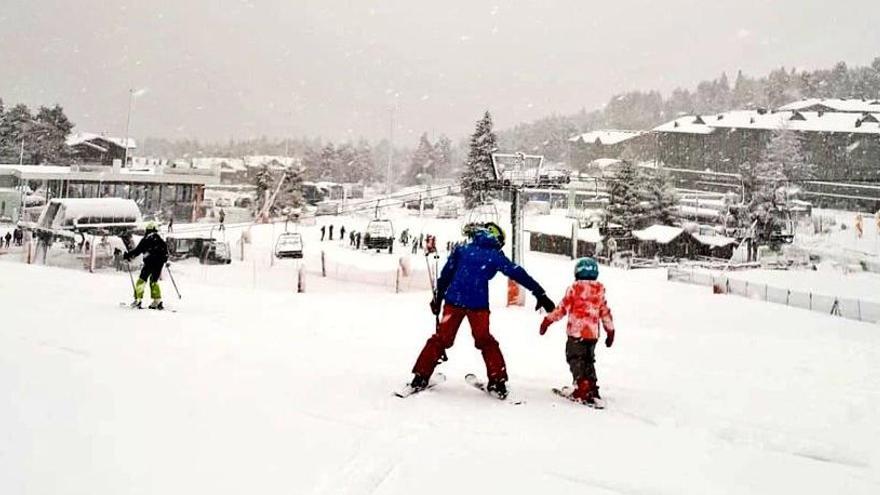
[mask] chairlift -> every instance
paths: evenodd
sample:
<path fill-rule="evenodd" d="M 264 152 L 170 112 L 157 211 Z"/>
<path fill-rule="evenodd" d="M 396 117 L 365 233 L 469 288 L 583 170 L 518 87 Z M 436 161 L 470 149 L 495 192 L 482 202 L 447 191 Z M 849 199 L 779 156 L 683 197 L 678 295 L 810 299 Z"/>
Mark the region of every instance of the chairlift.
<path fill-rule="evenodd" d="M 475 226 L 480 226 L 491 222 L 499 225 L 499 220 L 500 216 L 495 204 L 491 199 L 485 199 L 468 211 L 462 229 L 462 234 L 469 237 Z"/>
<path fill-rule="evenodd" d="M 303 245 L 301 233 L 296 232 L 284 232 L 277 239 L 275 247 L 275 256 L 278 258 L 303 258 Z"/>
<path fill-rule="evenodd" d="M 368 223 L 364 236 L 363 241 L 367 249 L 387 249 L 392 254 L 394 238 L 394 228 L 391 220 L 385 219 L 375 218 Z"/>

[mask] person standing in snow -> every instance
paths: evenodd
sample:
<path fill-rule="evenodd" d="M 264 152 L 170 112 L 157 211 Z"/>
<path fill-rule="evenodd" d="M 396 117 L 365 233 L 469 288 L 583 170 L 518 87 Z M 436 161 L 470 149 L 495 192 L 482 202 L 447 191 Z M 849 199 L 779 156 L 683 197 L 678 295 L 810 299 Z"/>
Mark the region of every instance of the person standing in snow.
<path fill-rule="evenodd" d="M 145 235 L 134 249 L 126 252 L 123 256 L 124 261 L 128 261 L 143 253 L 143 267 L 135 284 L 134 293 L 134 300 L 130 306 L 134 308 L 141 308 L 145 285 L 149 280 L 152 302 L 148 308 L 153 309 L 164 309 L 161 297 L 161 290 L 159 283 L 162 270 L 168 259 L 168 251 L 166 242 L 161 238 L 154 222 L 148 222 L 145 229 Z"/>
<path fill-rule="evenodd" d="M 12 235 L 8 230 L 5 236 L 5 247 L 8 249 L 10 246 Z"/>
<path fill-rule="evenodd" d="M 223 208 L 220 208 L 219 213 L 219 230 L 221 230 L 225 231 L 225 224 L 224 226 L 225 218 L 226 214 Z"/>
<path fill-rule="evenodd" d="M 567 290 L 563 299 L 557 307 L 545 317 L 540 326 L 540 334 L 544 335 L 551 324 L 568 315 L 567 330 L 568 336 L 565 349 L 566 359 L 569 365 L 575 387 L 571 397 L 583 403 L 594 404 L 600 399 L 595 368 L 595 348 L 599 338 L 601 322 L 606 334 L 605 345 L 610 348 L 614 342 L 615 331 L 611 313 L 606 301 L 604 285 L 597 280 L 599 272 L 598 265 L 594 258 L 582 258 L 576 261 L 574 272 L 575 281 Z"/>
<path fill-rule="evenodd" d="M 430 304 L 433 314 L 442 316 L 436 331 L 425 344 L 412 370 L 414 375 L 410 385 L 415 390 L 424 389 L 445 350 L 451 348 L 462 321 L 467 318 L 473 335 L 476 348 L 481 351 L 486 366 L 488 378 L 487 391 L 502 399 L 507 396 L 506 384 L 508 377 L 505 362 L 497 341 L 490 333 L 489 316 L 489 282 L 499 271 L 531 291 L 537 300 L 536 310 L 543 308 L 547 312 L 554 311 L 554 303 L 547 297 L 543 288 L 520 266 L 509 260 L 501 250 L 505 240 L 504 232 L 497 224 L 488 223 L 474 230 L 471 241 L 451 253 L 440 274 L 435 295 Z"/>
<path fill-rule="evenodd" d="M 343 224 L 340 228 L 339 235 L 339 239 L 340 241 L 344 241 L 344 238 L 346 230 Z"/>
<path fill-rule="evenodd" d="M 334 240 L 334 225 L 331 224 L 329 227 L 329 240 L 332 241 Z"/>
<path fill-rule="evenodd" d="M 361 249 L 362 234 L 359 230 L 359 232 L 357 232 L 355 242 L 356 240 L 356 249 L 359 250 Z"/>
<path fill-rule="evenodd" d="M 321 242 L 323 242 L 325 238 L 326 230 L 326 226 L 321 226 L 320 230 L 321 234 Z"/>

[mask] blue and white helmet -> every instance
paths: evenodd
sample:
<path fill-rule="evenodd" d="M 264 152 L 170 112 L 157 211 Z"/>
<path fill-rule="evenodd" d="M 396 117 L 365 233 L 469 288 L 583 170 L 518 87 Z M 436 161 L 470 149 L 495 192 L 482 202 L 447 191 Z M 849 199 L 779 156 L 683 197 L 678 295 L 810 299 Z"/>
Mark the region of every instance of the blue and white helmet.
<path fill-rule="evenodd" d="M 574 273 L 576 280 L 597 280 L 599 273 L 599 269 L 598 264 L 594 258 L 589 257 L 585 257 L 577 260 L 575 264 Z"/>

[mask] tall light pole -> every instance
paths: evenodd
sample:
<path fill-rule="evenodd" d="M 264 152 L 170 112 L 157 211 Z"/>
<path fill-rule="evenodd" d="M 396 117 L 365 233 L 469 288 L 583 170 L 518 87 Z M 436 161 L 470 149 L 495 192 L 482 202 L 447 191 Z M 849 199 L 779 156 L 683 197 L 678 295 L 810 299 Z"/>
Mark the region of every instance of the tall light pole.
<path fill-rule="evenodd" d="M 389 143 L 388 158 L 386 176 L 386 194 L 391 194 L 391 189 L 392 168 L 393 160 L 393 150 L 394 112 L 394 105 L 393 103 L 389 111 Z"/>
<path fill-rule="evenodd" d="M 130 87 L 129 92 L 128 107 L 124 143 L 123 141 L 124 153 L 124 157 L 122 166 L 127 168 L 128 149 L 129 139 L 130 121 L 131 123 L 132 106 L 134 94 L 134 89 Z"/>

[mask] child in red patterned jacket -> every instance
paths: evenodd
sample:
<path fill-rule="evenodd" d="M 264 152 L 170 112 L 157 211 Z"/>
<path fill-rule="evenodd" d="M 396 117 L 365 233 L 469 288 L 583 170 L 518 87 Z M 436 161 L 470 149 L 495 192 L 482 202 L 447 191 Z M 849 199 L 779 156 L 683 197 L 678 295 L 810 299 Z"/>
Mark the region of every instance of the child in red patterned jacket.
<path fill-rule="evenodd" d="M 555 309 L 545 317 L 540 327 L 540 334 L 544 335 L 551 324 L 561 319 L 568 313 L 567 331 L 566 356 L 573 378 L 575 389 L 571 397 L 579 401 L 590 404 L 596 403 L 599 397 L 595 366 L 595 347 L 599 338 L 601 321 L 606 333 L 605 346 L 612 347 L 615 332 L 611 312 L 606 302 L 604 285 L 598 281 L 598 265 L 593 258 L 581 258 L 575 263 L 575 282 L 567 289 L 564 299 Z"/>

